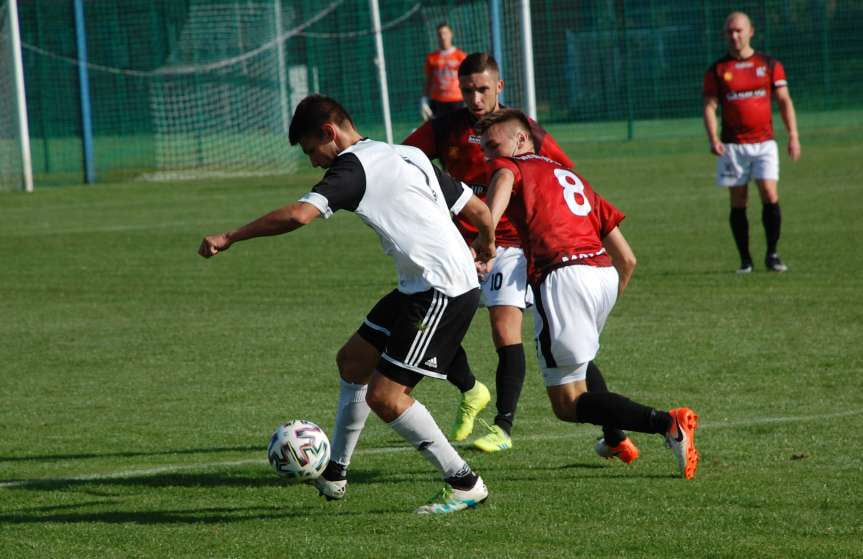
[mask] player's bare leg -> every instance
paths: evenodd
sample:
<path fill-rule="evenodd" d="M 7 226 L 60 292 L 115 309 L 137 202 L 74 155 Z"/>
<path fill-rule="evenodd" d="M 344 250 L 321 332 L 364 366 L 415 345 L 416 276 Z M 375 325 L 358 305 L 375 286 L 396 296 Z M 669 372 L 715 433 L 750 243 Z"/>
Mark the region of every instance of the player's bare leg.
<path fill-rule="evenodd" d="M 664 436 L 668 445 L 674 450 L 682 475 L 687 479 L 694 477 L 699 457 L 694 445 L 694 432 L 697 427 L 697 416 L 690 408 L 678 408 L 665 412 L 635 402 L 619 394 L 608 392 L 588 392 L 586 381 L 582 380 L 559 385 L 548 386 L 547 391 L 552 408 L 556 416 L 563 421 L 585 423 L 639 432 L 660 434 Z"/>
<path fill-rule="evenodd" d="M 748 195 L 748 186 L 745 184 L 729 188 L 730 202 L 731 207 L 730 212 L 729 221 L 733 236 L 740 256 L 741 262 L 740 268 L 738 268 L 737 273 L 744 274 L 752 272 L 752 258 L 749 249 L 749 227 L 747 215 Z"/>
<path fill-rule="evenodd" d="M 781 230 L 781 212 L 779 204 L 778 185 L 777 180 L 765 179 L 756 179 L 762 204 L 762 221 L 765 233 L 767 248 L 765 259 L 765 264 L 768 270 L 778 272 L 787 271 L 787 267 L 779 257 L 777 248 Z"/>

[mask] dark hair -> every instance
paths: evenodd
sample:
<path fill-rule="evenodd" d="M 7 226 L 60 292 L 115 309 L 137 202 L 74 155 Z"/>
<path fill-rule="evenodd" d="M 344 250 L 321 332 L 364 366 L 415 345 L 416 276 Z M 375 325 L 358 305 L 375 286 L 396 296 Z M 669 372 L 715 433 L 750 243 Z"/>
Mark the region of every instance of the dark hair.
<path fill-rule="evenodd" d="M 436 28 L 437 31 L 445 27 L 448 28 L 452 31 L 452 28 L 448 22 L 444 21 L 444 22 L 439 23 Z"/>
<path fill-rule="evenodd" d="M 462 62 L 459 67 L 458 76 L 465 76 L 477 73 L 481 73 L 487 70 L 496 74 L 499 76 L 499 67 L 492 55 L 484 52 L 476 52 L 468 55 Z"/>
<path fill-rule="evenodd" d="M 532 143 L 535 152 L 539 146 L 533 133 L 533 128 L 527 115 L 520 110 L 511 108 L 505 108 L 491 113 L 485 116 L 474 125 L 475 130 L 481 135 L 494 125 L 509 122 L 516 122 L 522 130 L 527 133 Z"/>
<path fill-rule="evenodd" d="M 320 131 L 323 124 L 330 122 L 340 126 L 346 121 L 354 128 L 354 123 L 346 109 L 334 99 L 325 95 L 315 94 L 306 97 L 299 103 L 290 122 L 289 133 L 289 141 L 291 145 L 296 145 L 304 137 L 314 134 L 320 135 Z"/>

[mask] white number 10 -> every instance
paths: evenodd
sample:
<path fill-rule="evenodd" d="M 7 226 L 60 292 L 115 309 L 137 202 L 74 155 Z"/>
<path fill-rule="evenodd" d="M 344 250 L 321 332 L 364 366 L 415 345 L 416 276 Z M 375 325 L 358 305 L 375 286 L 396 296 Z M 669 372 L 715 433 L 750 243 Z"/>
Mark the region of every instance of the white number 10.
<path fill-rule="evenodd" d="M 578 216 L 586 216 L 590 213 L 591 209 L 590 203 L 584 193 L 584 184 L 575 174 L 568 170 L 562 169 L 555 169 L 554 173 L 560 185 L 564 190 L 563 196 L 568 206 L 572 213 Z M 576 195 L 577 193 L 581 199 L 583 203 L 578 203 Z"/>

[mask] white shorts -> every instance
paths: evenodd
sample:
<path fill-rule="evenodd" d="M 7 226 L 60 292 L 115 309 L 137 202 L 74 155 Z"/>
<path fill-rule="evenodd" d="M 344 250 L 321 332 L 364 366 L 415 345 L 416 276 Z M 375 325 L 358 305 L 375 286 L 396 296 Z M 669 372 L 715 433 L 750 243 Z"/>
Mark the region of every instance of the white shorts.
<path fill-rule="evenodd" d="M 538 361 L 547 387 L 565 384 L 585 379 L 587 365 L 596 355 L 600 347 L 599 336 L 616 301 L 619 277 L 615 267 L 597 267 L 585 265 L 572 265 L 553 270 L 544 280 L 535 294 L 534 316 Z"/>
<path fill-rule="evenodd" d="M 760 143 L 744 144 L 737 144 L 729 143 L 725 144 L 725 153 L 717 159 L 716 184 L 721 187 L 732 187 L 745 185 L 752 179 L 779 180 L 779 163 L 778 148 L 774 139 Z"/>
<path fill-rule="evenodd" d="M 497 247 L 492 269 L 481 281 L 481 305 L 486 307 L 499 306 L 511 306 L 523 309 L 533 304 L 532 292 L 527 282 L 527 262 L 522 249 L 518 247 L 502 247 Z"/>

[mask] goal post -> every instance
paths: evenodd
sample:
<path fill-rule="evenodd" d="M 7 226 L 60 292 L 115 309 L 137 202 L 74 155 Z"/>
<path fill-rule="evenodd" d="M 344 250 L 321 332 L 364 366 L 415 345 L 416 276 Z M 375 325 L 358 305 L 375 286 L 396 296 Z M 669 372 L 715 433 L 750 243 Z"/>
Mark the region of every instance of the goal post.
<path fill-rule="evenodd" d="M 25 88 L 17 7 L 17 0 L 4 0 L 0 9 L 0 104 L 0 172 L 0 191 L 14 191 L 22 189 L 27 192 L 33 192 L 33 180 Z"/>

